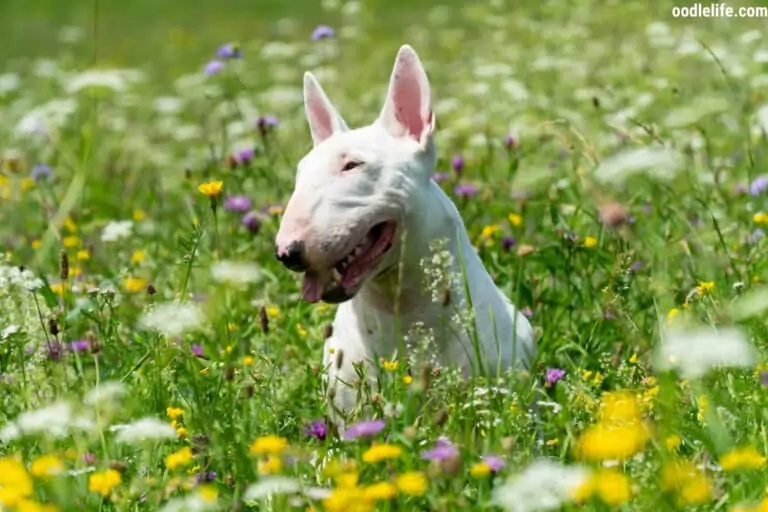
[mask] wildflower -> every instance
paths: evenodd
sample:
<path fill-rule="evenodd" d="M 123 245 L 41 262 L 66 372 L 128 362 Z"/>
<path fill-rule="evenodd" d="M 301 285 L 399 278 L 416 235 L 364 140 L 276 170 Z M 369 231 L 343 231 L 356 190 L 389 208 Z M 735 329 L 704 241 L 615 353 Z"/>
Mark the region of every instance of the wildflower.
<path fill-rule="evenodd" d="M 481 234 L 481 237 L 487 239 L 492 238 L 501 228 L 499 225 L 495 224 L 491 225 L 489 225 L 484 227 Z"/>
<path fill-rule="evenodd" d="M 129 424 L 113 425 L 109 429 L 117 432 L 115 440 L 119 443 L 133 444 L 138 442 L 149 441 L 158 441 L 166 439 L 172 439 L 177 437 L 175 429 L 171 425 L 151 417 L 146 417 Z"/>
<path fill-rule="evenodd" d="M 535 461 L 519 474 L 510 477 L 507 482 L 494 489 L 492 501 L 494 505 L 501 507 L 506 510 L 524 510 L 528 511 L 541 510 L 554 510 L 559 508 L 573 497 L 576 490 L 584 484 L 589 478 L 589 473 L 585 468 L 578 466 L 565 466 L 552 460 L 542 458 Z"/>
<path fill-rule="evenodd" d="M 169 407 L 167 408 L 166 409 L 166 413 L 169 418 L 173 420 L 175 420 L 179 418 L 184 415 L 184 410 L 180 408 L 173 407 Z"/>
<path fill-rule="evenodd" d="M 764 224 L 768 223 L 768 216 L 766 213 L 762 212 L 758 212 L 753 215 L 753 221 L 757 224 Z"/>
<path fill-rule="evenodd" d="M 402 380 L 405 385 L 410 385 L 413 381 L 413 377 L 409 375 L 405 375 Z"/>
<path fill-rule="evenodd" d="M 581 502 L 585 501 L 595 495 L 602 501 L 608 505 L 615 507 L 621 506 L 629 500 L 631 496 L 631 489 L 629 481 L 627 477 L 615 469 L 603 469 L 596 472 L 575 491 L 574 497 L 577 501 Z"/>
<path fill-rule="evenodd" d="M 244 215 L 242 219 L 242 223 L 246 228 L 249 231 L 254 234 L 257 234 L 260 230 L 262 219 L 262 214 L 257 211 L 251 211 Z"/>
<path fill-rule="evenodd" d="M 323 420 L 316 420 L 311 422 L 304 427 L 304 432 L 307 437 L 317 439 L 321 441 L 325 440 L 327 436 L 327 426 Z"/>
<path fill-rule="evenodd" d="M 44 455 L 33 460 L 30 466 L 30 472 L 34 477 L 42 479 L 47 479 L 52 476 L 60 474 L 64 469 L 64 464 L 56 455 Z"/>
<path fill-rule="evenodd" d="M 151 310 L 144 313 L 139 319 L 139 324 L 141 328 L 158 331 L 169 337 L 178 337 L 187 332 L 200 329 L 203 325 L 204 320 L 202 312 L 198 306 L 189 303 L 185 304 L 172 302 L 155 305 Z"/>
<path fill-rule="evenodd" d="M 512 237 L 508 236 L 504 236 L 501 241 L 502 249 L 506 252 L 508 252 L 513 247 L 516 245 L 516 240 Z"/>
<path fill-rule="evenodd" d="M 598 423 L 585 431 L 582 435 L 577 446 L 577 452 L 581 458 L 588 460 L 626 460 L 642 450 L 648 439 L 648 435 L 644 427 L 638 424 L 618 425 L 606 425 Z"/>
<path fill-rule="evenodd" d="M 255 360 L 253 356 L 244 356 L 242 360 L 242 364 L 245 366 L 249 366 L 253 365 L 254 361 Z"/>
<path fill-rule="evenodd" d="M 136 293 L 145 290 L 148 283 L 146 279 L 140 278 L 128 278 L 123 282 L 125 290 L 129 293 Z"/>
<path fill-rule="evenodd" d="M 91 474 L 89 478 L 89 491 L 91 492 L 100 494 L 105 497 L 109 495 L 115 487 L 119 485 L 122 481 L 120 473 L 113 469 L 108 469 L 104 471 Z"/>
<path fill-rule="evenodd" d="M 71 236 L 67 236 L 62 238 L 62 245 L 66 248 L 73 248 L 79 245 L 80 241 L 79 237 L 72 235 Z"/>
<path fill-rule="evenodd" d="M 69 346 L 70 350 L 77 352 L 85 352 L 90 350 L 90 344 L 88 340 L 82 339 L 84 340 L 77 340 L 70 343 Z"/>
<path fill-rule="evenodd" d="M 662 468 L 661 475 L 661 488 L 663 492 L 667 492 L 676 493 L 680 502 L 693 505 L 701 504 L 707 501 L 711 498 L 712 488 L 711 483 L 704 473 L 688 461 L 676 460 L 667 464 Z"/>
<path fill-rule="evenodd" d="M 182 467 L 190 463 L 193 459 L 193 455 L 192 451 L 190 447 L 184 447 L 178 451 L 170 454 L 166 457 L 165 462 L 166 467 L 170 470 L 174 470 L 180 467 Z"/>
<path fill-rule="evenodd" d="M 442 461 L 456 457 L 459 453 L 458 448 L 446 438 L 438 439 L 434 448 L 422 452 L 421 456 L 422 460 L 437 461 Z"/>
<path fill-rule="evenodd" d="M 372 445 L 368 450 L 363 453 L 362 460 L 367 463 L 374 463 L 386 460 L 399 458 L 402 453 L 402 449 L 399 447 L 394 445 L 383 443 L 378 443 Z"/>
<path fill-rule="evenodd" d="M 417 471 L 410 471 L 397 476 L 395 481 L 398 489 L 404 494 L 412 496 L 421 496 L 426 492 L 428 485 L 427 477 L 421 472 Z"/>
<path fill-rule="evenodd" d="M 711 281 L 709 282 L 701 282 L 696 288 L 697 292 L 701 295 L 705 295 L 712 292 L 713 291 L 715 287 L 715 283 Z"/>
<path fill-rule="evenodd" d="M 343 437 L 347 440 L 355 439 L 361 437 L 371 437 L 379 433 L 385 428 L 386 424 L 385 420 L 369 420 L 367 421 L 362 421 L 352 425 L 345 431 Z"/>
<path fill-rule="evenodd" d="M 282 469 L 283 465 L 282 459 L 274 455 L 270 455 L 262 460 L 258 461 L 257 467 L 259 474 L 264 475 L 269 475 L 278 473 Z"/>
<path fill-rule="evenodd" d="M 210 198 L 217 197 L 221 193 L 223 186 L 223 181 L 212 181 L 210 182 L 203 183 L 198 186 L 198 191 Z"/>
<path fill-rule="evenodd" d="M 364 497 L 367 499 L 375 501 L 383 501 L 391 499 L 397 494 L 397 487 L 393 484 L 389 482 L 378 482 L 365 487 L 363 491 Z"/>
<path fill-rule="evenodd" d="M 754 470 L 763 468 L 766 464 L 766 457 L 762 455 L 752 446 L 747 446 L 734 449 L 720 458 L 720 465 L 724 471 L 749 470 Z"/>
<path fill-rule="evenodd" d="M 655 366 L 657 370 L 662 371 L 677 369 L 683 378 L 689 379 L 701 377 L 715 367 L 739 367 L 752 366 L 756 358 L 756 350 L 740 329 L 733 327 L 727 327 L 717 330 L 710 328 L 700 328 L 687 330 L 671 328 L 662 331 L 661 342 L 655 351 Z M 690 348 L 696 346 L 696 351 Z"/>
<path fill-rule="evenodd" d="M 399 365 L 399 361 L 395 360 L 393 361 L 385 360 L 381 363 L 385 370 L 390 371 L 396 371 Z"/>
<path fill-rule="evenodd" d="M 203 347 L 199 344 L 195 344 L 191 345 L 190 350 L 193 355 L 197 357 L 205 357 L 205 355 Z"/>
<path fill-rule="evenodd" d="M 234 286 L 243 286 L 249 284 L 258 282 L 262 276 L 261 269 L 255 264 L 246 262 L 228 261 L 218 261 L 211 268 L 211 274 L 214 281 L 228 284 Z"/>
<path fill-rule="evenodd" d="M 146 252 L 141 250 L 137 250 L 132 253 L 131 260 L 132 263 L 137 264 L 143 262 L 146 256 Z"/>
<path fill-rule="evenodd" d="M 548 368 L 546 372 L 545 381 L 545 386 L 550 387 L 554 386 L 557 382 L 561 380 L 565 377 L 566 373 L 564 370 L 557 368 Z"/>
<path fill-rule="evenodd" d="M 79 250 L 76 254 L 76 259 L 80 261 L 90 260 L 90 255 L 89 251 L 82 249 L 83 250 Z"/>
<path fill-rule="evenodd" d="M 40 182 L 42 180 L 47 180 L 52 176 L 53 170 L 50 166 L 43 164 L 36 164 L 31 170 L 30 174 L 32 179 L 36 182 Z"/>
<path fill-rule="evenodd" d="M 460 156 L 454 156 L 451 161 L 451 166 L 458 176 L 461 176 L 462 172 L 464 168 L 464 159 Z"/>
<path fill-rule="evenodd" d="M 763 194 L 768 188 L 768 176 L 760 176 L 755 179 L 749 186 L 749 193 L 753 196 L 758 196 Z"/>
<path fill-rule="evenodd" d="M 241 212 L 248 212 L 252 206 L 252 202 L 249 197 L 240 195 L 226 197 L 223 206 L 226 211 L 243 213 Z"/>
<path fill-rule="evenodd" d="M 665 438 L 665 445 L 668 451 L 675 451 L 682 443 L 682 439 L 679 435 L 673 434 Z"/>
<path fill-rule="evenodd" d="M 588 236 L 584 239 L 583 245 L 587 248 L 591 248 L 595 247 L 598 243 L 598 239 L 592 236 Z"/>
<path fill-rule="evenodd" d="M 508 216 L 509 221 L 513 226 L 518 227 L 522 224 L 522 216 L 518 214 L 514 213 L 510 213 Z"/>
<path fill-rule="evenodd" d="M 176 429 L 177 435 L 180 438 L 186 438 L 188 434 L 188 430 L 184 427 L 182 426 Z"/>
<path fill-rule="evenodd" d="M 241 49 L 238 44 L 231 43 L 227 43 L 219 48 L 216 53 L 217 57 L 224 60 L 231 59 L 238 59 L 242 57 L 242 53 Z"/>
<path fill-rule="evenodd" d="M 475 185 L 469 184 L 458 184 L 454 189 L 454 194 L 460 197 L 468 198 L 474 196 L 478 193 L 479 189 Z"/>
<path fill-rule="evenodd" d="M 504 141 L 505 145 L 508 149 L 512 149 L 516 147 L 517 147 L 518 142 L 516 138 L 512 135 L 510 134 L 506 136 Z"/>
<path fill-rule="evenodd" d="M 334 36 L 335 32 L 333 28 L 329 26 L 325 25 L 319 25 L 313 30 L 312 35 L 312 40 L 316 41 L 327 38 L 330 38 Z"/>
<path fill-rule="evenodd" d="M 479 462 L 474 464 L 470 468 L 469 473 L 471 477 L 477 478 L 481 478 L 486 477 L 491 474 L 491 469 L 487 463 L 483 462 Z"/>
<path fill-rule="evenodd" d="M 0 458 L 0 503 L 3 507 L 12 508 L 16 507 L 23 499 L 30 497 L 33 493 L 33 483 L 22 462 L 14 458 L 8 457 Z"/>
<path fill-rule="evenodd" d="M 273 435 L 268 435 L 257 438 L 250 446 L 250 452 L 255 455 L 274 455 L 282 453 L 288 445 L 288 441 L 285 438 Z"/>
<path fill-rule="evenodd" d="M 103 229 L 101 235 L 101 240 L 104 242 L 113 242 L 130 237 L 132 233 L 133 225 L 133 221 L 129 220 L 123 221 L 113 221 L 107 224 Z"/>
<path fill-rule="evenodd" d="M 133 221 L 138 222 L 140 222 L 146 218 L 146 213 L 141 209 L 135 209 L 133 212 L 132 217 Z"/>
<path fill-rule="evenodd" d="M 272 115 L 264 115 L 257 118 L 256 126 L 262 136 L 266 136 L 267 133 L 273 128 L 278 127 L 279 123 L 278 119 Z"/>
<path fill-rule="evenodd" d="M 636 423 L 640 421 L 642 413 L 637 399 L 633 393 L 625 391 L 604 392 L 601 398 L 601 421 L 604 423 L 618 424 L 619 423 Z"/>
<path fill-rule="evenodd" d="M 498 472 L 506 466 L 506 462 L 500 457 L 493 455 L 487 455 L 482 458 L 482 463 L 486 465 L 493 473 Z"/>
<path fill-rule="evenodd" d="M 206 76 L 212 76 L 218 74 L 224 67 L 224 63 L 219 60 L 212 60 L 206 64 L 203 71 Z"/>

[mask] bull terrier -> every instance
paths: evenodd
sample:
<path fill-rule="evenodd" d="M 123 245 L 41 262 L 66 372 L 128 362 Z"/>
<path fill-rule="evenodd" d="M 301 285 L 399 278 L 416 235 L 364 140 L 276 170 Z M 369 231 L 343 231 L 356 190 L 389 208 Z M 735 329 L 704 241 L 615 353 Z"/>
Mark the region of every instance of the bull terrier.
<path fill-rule="evenodd" d="M 460 369 L 466 377 L 474 370 L 490 376 L 514 367 L 529 369 L 536 352 L 531 324 L 496 286 L 470 242 L 458 209 L 432 178 L 437 159 L 434 141 L 435 116 L 431 109 L 429 80 L 418 56 L 409 45 L 403 45 L 396 56 L 383 108 L 372 125 L 350 130 L 312 73 L 304 73 L 303 88 L 305 111 L 314 147 L 298 163 L 294 190 L 284 210 L 276 238 L 276 257 L 287 269 L 304 275 L 301 290 L 304 300 L 339 304 L 332 326 L 332 335 L 326 339 L 323 359 L 331 404 L 331 416 L 341 428 L 344 414 L 355 407 L 357 400 L 355 363 L 368 362 L 370 382 L 375 383 L 375 360 L 395 354 L 407 358 L 409 347 L 402 347 L 403 332 L 416 323 L 431 333 L 438 365 Z M 443 240 L 442 250 L 449 273 L 460 279 L 448 279 L 444 292 L 437 295 L 424 287 L 424 259 L 431 260 L 435 241 Z M 456 310 L 472 310 L 471 322 L 460 322 Z"/>

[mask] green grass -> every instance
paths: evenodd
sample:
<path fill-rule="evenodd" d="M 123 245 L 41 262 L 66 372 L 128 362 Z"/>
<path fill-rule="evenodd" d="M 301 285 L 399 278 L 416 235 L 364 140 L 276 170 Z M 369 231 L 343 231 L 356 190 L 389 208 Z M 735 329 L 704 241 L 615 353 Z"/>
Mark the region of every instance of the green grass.
<path fill-rule="evenodd" d="M 314 2 L 174 1 L 77 2 L 6 0 L 0 8 L 4 70 L 0 82 L 0 240 L 6 256 L 0 271 L 0 439 L 0 503 L 10 510 L 40 510 L 38 503 L 54 504 L 57 510 L 158 510 L 187 496 L 222 510 L 489 510 L 489 500 L 539 457 L 595 471 L 595 490 L 584 506 L 566 499 L 565 510 L 727 510 L 764 499 L 768 482 L 764 459 L 744 457 L 731 464 L 723 456 L 737 446 L 750 446 L 765 455 L 768 396 L 757 366 L 766 360 L 766 241 L 759 236 L 767 199 L 740 190 L 765 172 L 768 157 L 758 115 L 768 86 L 768 44 L 759 19 L 678 20 L 671 17 L 672 2 L 643 3 L 599 1 L 449 4 L 364 2 L 356 14 L 325 11 Z M 351 126 L 369 123 L 379 110 L 397 47 L 406 42 L 414 45 L 428 69 L 438 121 L 438 171 L 451 174 L 443 186 L 456 203 L 487 268 L 505 294 L 531 315 L 540 355 L 528 379 L 499 383 L 506 393 L 489 392 L 492 381 L 458 382 L 449 371 L 434 372 L 412 356 L 386 362 L 379 391 L 360 390 L 369 412 L 350 419 L 386 418 L 386 429 L 373 440 L 341 442 L 333 432 L 323 441 L 305 436 L 304 426 L 327 415 L 321 380 L 322 341 L 335 307 L 302 302 L 297 279 L 273 258 L 280 209 L 291 193 L 296 163 L 311 147 L 300 97 L 302 72 L 312 68 Z M 663 328 L 695 325 L 739 328 L 758 352 L 740 367 L 714 369 L 694 379 L 663 371 L 654 357 Z M 624 164 L 611 182 L 598 179 L 615 154 L 662 145 L 679 152 L 683 165 L 668 173 L 661 164 L 630 176 Z M 201 326 L 173 340 L 143 326 L 145 312 L 175 300 L 192 305 Z M 222 197 L 244 193 L 263 214 L 258 234 L 244 228 L 241 214 L 212 208 L 197 186 L 221 179 Z M 77 73 L 90 69 L 136 68 L 143 78 L 118 90 L 100 86 L 68 93 Z M 144 418 L 173 423 L 170 440 L 122 442 L 112 427 Z M 296 480 L 308 492 L 243 503 L 246 489 L 277 474 Z M 211 266 L 231 260 L 258 266 L 261 280 L 238 288 L 212 280 Z M 565 378 L 548 388 L 540 413 L 545 444 L 536 448 L 536 425 L 525 406 L 550 367 L 566 370 Z M 219 45 L 240 40 L 244 56 L 213 78 L 201 74 Z M 64 115 L 41 135 L 16 131 L 25 114 L 42 105 Z M 691 340 L 682 360 L 710 352 L 723 359 L 734 337 L 723 330 L 718 338 Z M 680 503 L 680 493 L 665 492 L 665 471 L 676 459 L 704 469 L 671 485 L 695 503 Z M 444 435 L 459 447 L 459 456 L 439 464 L 420 459 Z M 403 452 L 390 461 L 366 462 L 366 449 L 386 438 Z M 638 398 L 645 435 L 633 407 L 613 407 L 603 393 L 622 390 Z M 114 242 L 102 240 L 106 224 L 133 219 L 131 234 Z M 249 451 L 255 439 L 272 435 L 288 440 L 284 450 L 272 439 L 273 457 Z M 502 456 L 507 465 L 496 474 L 478 474 L 482 455 Z M 245 146 L 258 148 L 251 165 L 231 167 L 227 157 Z M 357 467 L 334 479 L 318 461 L 348 461 Z M 19 282 L 18 265 L 46 281 L 32 293 Z M 313 42 L 310 33 L 320 23 L 336 27 L 337 38 Z M 254 125 L 260 115 L 275 115 L 281 123 L 263 137 Z M 123 393 L 98 402 L 82 401 L 92 389 L 117 389 Z M 59 30 L 68 24 L 81 27 L 82 40 L 61 43 Z M 317 489 L 333 490 L 361 508 L 321 500 Z M 179 100 L 179 112 L 159 112 L 153 107 L 160 96 Z M 402 484 L 409 471 L 428 475 L 426 490 Z M 477 197 L 457 198 L 452 188 L 460 182 L 478 186 Z M 35 182 L 28 177 L 38 163 L 52 167 L 51 179 Z M 612 458 L 627 455 L 606 474 L 589 455 Z M 38 429 L 23 436 L 10 435 L 20 420 Z M 461 177 L 451 170 L 451 159 L 460 154 L 466 163 Z M 619 205 L 612 224 L 600 218 L 609 204 Z M 624 421 L 594 438 L 590 427 Z M 85 415 L 93 423 L 85 433 L 73 426 Z M 557 487 L 538 477 L 526 489 Z M 40 471 L 60 465 L 65 471 L 46 478 Z M 388 486 L 368 487 L 377 482 L 399 483 L 392 498 Z M 505 250 L 503 237 L 513 237 L 517 245 Z M 509 134 L 516 138 L 514 150 L 504 146 Z M 58 350 L 80 339 L 79 350 Z M 382 500 L 365 501 L 377 489 Z"/>

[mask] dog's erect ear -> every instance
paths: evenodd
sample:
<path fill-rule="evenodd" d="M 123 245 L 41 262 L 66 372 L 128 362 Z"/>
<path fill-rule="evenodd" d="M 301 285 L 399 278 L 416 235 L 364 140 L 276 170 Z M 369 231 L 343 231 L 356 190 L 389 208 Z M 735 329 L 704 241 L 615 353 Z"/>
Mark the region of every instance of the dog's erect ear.
<path fill-rule="evenodd" d="M 377 121 L 392 135 L 396 137 L 410 137 L 418 142 L 424 148 L 434 132 L 435 120 L 430 103 L 430 89 L 426 73 L 419 58 L 411 46 L 403 45 L 398 52 L 390 79 L 387 95 L 383 109 Z"/>
<path fill-rule="evenodd" d="M 314 145 L 316 146 L 335 133 L 349 130 L 347 125 L 330 101 L 317 80 L 312 73 L 306 72 L 304 75 L 303 87 L 305 110 L 310 130 Z"/>

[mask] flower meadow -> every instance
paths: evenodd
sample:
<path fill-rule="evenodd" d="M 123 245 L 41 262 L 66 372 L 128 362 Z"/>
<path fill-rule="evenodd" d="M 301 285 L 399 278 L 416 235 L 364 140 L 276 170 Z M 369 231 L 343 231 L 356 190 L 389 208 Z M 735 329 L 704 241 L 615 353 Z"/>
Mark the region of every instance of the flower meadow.
<path fill-rule="evenodd" d="M 560 4 L 487 0 L 469 5 L 413 5 L 410 17 L 367 2 L 325 0 L 316 14 L 277 19 L 261 32 L 222 31 L 220 44 L 172 61 L 179 30 L 165 48 L 151 48 L 134 39 L 145 60 L 123 65 L 80 58 L 91 37 L 86 25 L 62 28 L 52 55 L 7 58 L 0 76 L 0 511 L 397 511 L 681 510 L 768 511 L 768 351 L 768 249 L 764 230 L 768 220 L 768 37 L 757 19 L 672 19 L 671 6 L 580 0 L 564 11 Z M 402 43 L 414 45 L 429 72 L 437 121 L 438 166 L 433 177 L 460 209 L 471 239 L 497 284 L 529 318 L 536 332 L 539 357 L 530 371 L 495 379 L 479 374 L 468 380 L 434 362 L 435 339 L 415 326 L 405 334 L 409 352 L 381 355 L 378 389 L 356 384 L 359 403 L 341 430 L 328 421 L 321 353 L 336 306 L 306 303 L 299 298 L 298 278 L 275 261 L 274 239 L 298 160 L 312 147 L 302 105 L 301 74 L 311 69 L 352 126 L 372 122 L 381 107 L 393 57 Z M 425 267 L 425 286 L 444 275 Z"/>

